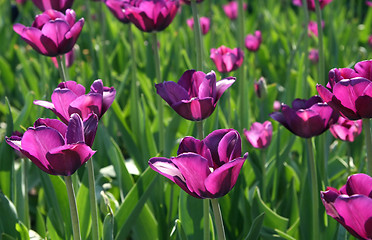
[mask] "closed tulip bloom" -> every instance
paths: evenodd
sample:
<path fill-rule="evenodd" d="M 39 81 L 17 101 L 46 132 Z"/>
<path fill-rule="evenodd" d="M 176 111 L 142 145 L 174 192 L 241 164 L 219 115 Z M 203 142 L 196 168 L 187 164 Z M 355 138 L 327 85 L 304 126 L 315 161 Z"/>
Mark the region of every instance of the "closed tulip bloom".
<path fill-rule="evenodd" d="M 308 57 L 310 61 L 314 64 L 318 63 L 319 59 L 319 53 L 317 49 L 310 49 Z"/>
<path fill-rule="evenodd" d="M 315 11 L 315 2 L 313 1 L 319 1 L 320 10 L 321 9 L 322 9 L 331 2 L 333 1 L 331 0 L 307 0 L 307 6 L 310 11 Z M 302 0 L 292 0 L 293 4 L 297 6 L 302 6 Z"/>
<path fill-rule="evenodd" d="M 337 121 L 338 115 L 332 108 L 322 101 L 322 99 L 318 96 L 314 96 L 307 100 L 299 99 L 295 99 L 292 103 L 292 108 L 284 104 L 282 104 L 281 112 L 275 112 L 270 114 L 271 118 L 272 118 L 280 123 L 290 131 L 296 135 L 305 138 L 309 138 L 320 135 L 329 128 L 331 124 L 335 123 Z"/>
<path fill-rule="evenodd" d="M 267 86 L 266 81 L 264 77 L 260 77 L 258 81 L 254 81 L 254 89 L 257 97 L 260 98 L 265 98 L 267 95 Z"/>
<path fill-rule="evenodd" d="M 223 9 L 228 18 L 231 18 L 229 19 L 233 20 L 237 19 L 238 15 L 238 2 L 236 1 L 232 1 L 228 3 L 224 5 L 223 4 Z M 243 9 L 246 10 L 248 6 L 246 3 L 243 3 Z"/>
<path fill-rule="evenodd" d="M 16 23 L 13 27 L 14 31 L 20 35 L 22 39 L 35 49 L 39 53 L 44 55 L 53 57 L 71 51 L 77 40 L 84 24 L 84 20 L 83 18 L 76 22 L 75 21 L 75 12 L 71 9 L 66 10 L 66 15 L 55 10 L 46 10 L 43 14 L 37 15 L 31 27 L 25 27 L 24 25 Z"/>
<path fill-rule="evenodd" d="M 67 125 L 55 119 L 40 119 L 35 122 L 34 127 L 30 127 L 21 138 L 17 137 L 6 138 L 6 142 L 15 149 L 19 151 L 28 158 L 43 171 L 49 174 L 67 176 L 71 175 L 87 161 L 90 159 L 95 152 L 85 143 L 84 130 L 84 123 L 78 114 L 73 114 L 69 120 Z"/>
<path fill-rule="evenodd" d="M 162 157 L 154 157 L 149 160 L 150 167 L 155 171 L 166 177 L 175 183 L 187 193 L 196 198 L 218 198 L 227 194 L 234 186 L 237 180 L 240 170 L 248 155 L 248 152 L 241 158 L 241 140 L 238 132 L 233 129 L 220 129 L 214 131 L 203 140 L 199 140 L 192 137 L 185 137 L 180 143 L 177 157 L 166 158 Z"/>
<path fill-rule="evenodd" d="M 126 16 L 124 12 L 127 5 L 130 4 L 131 0 L 104 0 L 105 5 L 106 5 L 115 17 L 120 21 L 124 23 L 128 23 L 130 22 L 128 18 Z"/>
<path fill-rule="evenodd" d="M 235 81 L 235 77 L 229 77 L 216 82 L 216 74 L 212 71 L 206 75 L 204 72 L 192 70 L 187 70 L 181 77 L 177 83 L 170 81 L 160 83 L 155 85 L 158 94 L 181 116 L 186 119 L 194 121 L 200 121 L 210 116 L 214 110 L 218 101 L 226 89 L 230 87 Z"/>
<path fill-rule="evenodd" d="M 340 116 L 337 122 L 337 123 L 334 124 L 330 126 L 330 131 L 334 137 L 343 141 L 353 142 L 354 141 L 356 137 L 360 135 L 362 130 L 362 120 L 357 120 L 355 121 L 349 120 Z"/>
<path fill-rule="evenodd" d="M 155 32 L 164 30 L 173 20 L 178 10 L 179 6 L 179 0 L 138 0 L 131 3 L 125 10 L 125 16 L 138 28 L 142 31 L 147 32 Z"/>
<path fill-rule="evenodd" d="M 42 11 L 50 10 L 51 9 L 59 11 L 64 12 L 71 7 L 74 1 L 75 0 L 32 0 L 35 6 L 39 8 Z"/>
<path fill-rule="evenodd" d="M 372 192 L 372 179 L 369 175 L 358 173 L 360 174 L 355 174 L 349 177 L 346 184 L 339 190 L 331 187 L 327 187 L 326 191 L 321 191 L 321 198 L 326 210 L 327 214 L 344 226 L 347 231 L 356 238 L 365 240 L 372 239 L 372 221 L 371 223 L 372 215 L 372 198 L 371 200 Z"/>
<path fill-rule="evenodd" d="M 222 73 L 225 73 L 233 71 L 237 69 L 242 65 L 244 57 L 244 52 L 239 48 L 237 48 L 231 49 L 222 45 L 222 46 L 216 49 L 212 48 L 210 52 L 211 52 L 210 57 L 213 61 L 215 64 L 218 71 Z"/>
<path fill-rule="evenodd" d="M 93 82 L 91 86 L 89 94 L 85 94 L 85 87 L 73 81 L 69 81 L 60 83 L 57 88 L 53 92 L 51 98 L 52 102 L 45 101 L 39 100 L 34 101 L 34 104 L 47 108 L 51 110 L 65 123 L 67 123 L 70 115 L 74 113 L 78 113 L 82 118 L 84 120 L 89 117 L 92 112 L 97 115 L 99 120 L 111 105 L 114 100 L 116 94 L 116 90 L 112 87 L 111 88 L 103 86 L 102 80 L 99 79 Z"/>
<path fill-rule="evenodd" d="M 202 34 L 204 35 L 208 33 L 210 29 L 210 19 L 206 17 L 200 17 L 199 20 L 201 28 Z M 189 19 L 188 18 L 186 22 L 189 27 L 193 30 L 194 23 L 194 19 L 192 18 Z"/>
<path fill-rule="evenodd" d="M 309 21 L 308 26 L 308 35 L 309 37 L 313 36 L 318 37 L 318 29 L 317 22 L 313 21 Z M 322 21 L 321 26 L 322 24 L 322 28 L 324 28 L 324 21 Z"/>
<path fill-rule="evenodd" d="M 272 125 L 270 121 L 265 121 L 263 124 L 258 122 L 254 122 L 249 130 L 244 129 L 244 134 L 250 144 L 255 148 L 263 149 L 269 146 L 271 142 L 272 136 L 272 132 L 273 130 Z"/>
<path fill-rule="evenodd" d="M 250 34 L 246 36 L 245 41 L 245 45 L 248 50 L 253 52 L 258 51 L 259 48 L 262 42 L 262 40 L 261 31 L 255 31 L 255 33 L 254 35 Z"/>

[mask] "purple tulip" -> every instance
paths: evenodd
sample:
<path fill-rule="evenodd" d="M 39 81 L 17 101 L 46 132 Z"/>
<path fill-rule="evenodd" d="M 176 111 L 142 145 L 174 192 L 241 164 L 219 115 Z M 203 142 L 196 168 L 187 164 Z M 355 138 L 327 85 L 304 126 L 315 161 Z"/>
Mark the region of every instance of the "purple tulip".
<path fill-rule="evenodd" d="M 23 137 L 13 136 L 5 140 L 10 146 L 19 151 L 26 156 L 36 165 L 47 174 L 68 176 L 71 175 L 87 161 L 90 159 L 95 152 L 85 143 L 84 124 L 82 120 L 78 114 L 73 114 L 69 120 L 67 125 L 55 119 L 39 119 L 35 122 L 34 127 L 30 127 L 24 134 Z"/>
<path fill-rule="evenodd" d="M 258 81 L 254 81 L 254 89 L 256 94 L 258 98 L 265 98 L 267 95 L 267 86 L 266 81 L 264 77 L 260 77 Z"/>
<path fill-rule="evenodd" d="M 39 8 L 42 11 L 51 10 L 49 9 L 56 10 L 62 12 L 64 12 L 71 7 L 74 1 L 75 0 L 32 0 L 35 6 Z"/>
<path fill-rule="evenodd" d="M 210 134 L 203 140 L 199 140 L 192 137 L 185 137 L 181 142 L 178 150 L 177 157 L 166 158 L 162 157 L 156 157 L 149 160 L 150 167 L 155 171 L 166 177 L 178 185 L 186 192 L 192 196 L 198 198 L 218 198 L 227 194 L 234 186 L 237 180 L 240 170 L 248 155 L 248 152 L 241 158 L 241 140 L 238 132 L 233 129 L 221 129 L 215 131 Z"/>
<path fill-rule="evenodd" d="M 330 131 L 335 138 L 345 141 L 352 142 L 354 141 L 356 137 L 360 135 L 362 130 L 362 120 L 357 120 L 355 121 L 349 120 L 340 116 L 337 122 L 337 123 L 334 124 L 330 126 Z"/>
<path fill-rule="evenodd" d="M 255 33 L 254 35 L 250 34 L 246 36 L 245 41 L 245 45 L 248 50 L 253 52 L 258 51 L 259 48 L 262 42 L 262 40 L 261 31 L 255 31 Z"/>
<path fill-rule="evenodd" d="M 319 53 L 317 49 L 310 49 L 308 57 L 310 61 L 314 64 L 318 63 L 319 59 Z"/>
<path fill-rule="evenodd" d="M 179 0 L 138 0 L 131 3 L 125 10 L 125 16 L 138 28 L 142 31 L 147 32 L 152 32 L 161 31 L 165 29 L 173 20 L 178 10 L 179 6 Z"/>
<path fill-rule="evenodd" d="M 254 122 L 251 126 L 250 130 L 249 131 L 245 129 L 244 130 L 244 134 L 250 144 L 255 148 L 263 149 L 269 146 L 271 142 L 272 134 L 273 129 L 270 121 L 266 121 L 262 124 L 258 122 Z"/>
<path fill-rule="evenodd" d="M 372 2 L 367 0 L 366 2 L 365 0 L 366 5 L 370 7 L 372 7 Z"/>
<path fill-rule="evenodd" d="M 318 29 L 317 22 L 313 21 L 309 21 L 308 26 L 308 35 L 309 37 L 313 36 L 318 37 Z M 324 28 L 324 21 L 322 21 L 321 26 L 322 24 L 322 28 Z"/>
<path fill-rule="evenodd" d="M 124 23 L 128 23 L 130 22 L 128 18 L 125 15 L 125 9 L 128 4 L 130 4 L 131 0 L 104 0 L 104 2 L 109 9 L 116 18 L 120 21 Z"/>
<path fill-rule="evenodd" d="M 229 77 L 216 82 L 216 74 L 212 71 L 206 75 L 204 72 L 192 70 L 187 70 L 181 77 L 177 83 L 170 81 L 160 83 L 155 85 L 158 94 L 181 116 L 186 119 L 194 121 L 200 121 L 210 116 L 213 112 L 219 99 L 227 88 L 229 88 L 235 81 L 235 77 Z"/>
<path fill-rule="evenodd" d="M 315 0 L 307 0 L 307 6 L 310 11 L 315 11 L 315 2 L 314 2 Z M 318 1 L 319 1 L 320 9 L 322 9 L 331 2 L 333 1 L 331 0 L 316 0 Z M 302 6 L 302 0 L 292 0 L 292 3 L 297 6 Z"/>
<path fill-rule="evenodd" d="M 36 16 L 35 20 L 32 25 L 32 27 L 26 27 L 23 25 L 18 23 L 13 26 L 14 31 L 21 36 L 21 38 L 34 48 L 38 52 L 44 55 L 53 57 L 71 51 L 77 40 L 84 24 L 84 19 L 82 18 L 77 22 L 75 22 L 75 12 L 71 9 L 66 10 L 66 15 L 55 10 L 48 10 L 41 14 Z"/>
<path fill-rule="evenodd" d="M 99 120 L 111 105 L 114 100 L 116 94 L 116 90 L 112 87 L 111 88 L 103 86 L 102 80 L 99 79 L 93 82 L 91 86 L 89 94 L 85 94 L 85 87 L 73 81 L 69 81 L 60 83 L 57 88 L 53 92 L 51 98 L 52 102 L 42 101 L 44 100 L 38 100 L 34 101 L 34 104 L 47 108 L 51 110 L 66 124 L 72 113 L 78 113 L 82 118 L 84 120 L 89 117 L 91 113 L 95 113 L 98 116 Z"/>
<path fill-rule="evenodd" d="M 281 112 L 275 112 L 270 114 L 271 118 L 272 118 L 280 123 L 290 131 L 296 135 L 305 138 L 310 138 L 321 134 L 329 128 L 331 124 L 337 122 L 338 115 L 331 107 L 324 103 L 319 96 L 314 96 L 307 100 L 299 99 L 295 99 L 292 103 L 292 108 L 284 104 L 282 106 Z"/>
<path fill-rule="evenodd" d="M 233 20 L 237 19 L 238 15 L 238 2 L 236 1 L 232 1 L 228 3 L 224 5 L 223 4 L 223 9 L 228 18 L 231 18 L 229 19 Z M 243 3 L 243 9 L 246 10 L 248 6 L 247 3 Z"/>
<path fill-rule="evenodd" d="M 184 4 L 190 5 L 191 4 L 191 0 L 180 0 L 181 3 Z M 204 1 L 202 0 L 196 0 L 196 3 L 200 3 Z"/>
<path fill-rule="evenodd" d="M 359 239 L 372 239 L 372 212 L 371 208 L 372 202 L 371 195 L 372 197 L 372 178 L 368 175 L 358 173 L 360 174 L 355 174 L 349 177 L 346 184 L 339 190 L 331 187 L 327 187 L 326 191 L 321 191 L 321 198 L 326 210 L 327 214 L 332 217 L 345 227 L 346 230 L 355 237 Z"/>
<path fill-rule="evenodd" d="M 210 19 L 206 17 L 201 17 L 199 18 L 202 34 L 204 35 L 208 33 L 210 29 Z M 193 30 L 194 23 L 194 19 L 192 18 L 188 18 L 186 22 L 189 27 Z"/>
<path fill-rule="evenodd" d="M 210 57 L 213 61 L 215 64 L 218 71 L 222 73 L 225 73 L 233 71 L 237 69 L 242 65 L 244 57 L 244 52 L 239 48 L 237 48 L 231 49 L 223 45 L 216 49 L 212 48 L 210 51 Z"/>

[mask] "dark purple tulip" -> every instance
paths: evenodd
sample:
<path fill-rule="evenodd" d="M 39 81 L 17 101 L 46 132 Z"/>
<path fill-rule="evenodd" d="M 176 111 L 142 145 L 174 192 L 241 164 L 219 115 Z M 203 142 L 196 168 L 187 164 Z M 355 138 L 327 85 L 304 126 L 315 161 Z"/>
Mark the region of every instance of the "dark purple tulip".
<path fill-rule="evenodd" d="M 130 4 L 131 0 L 104 0 L 104 2 L 109 9 L 116 18 L 120 21 L 124 23 L 128 23 L 130 22 L 128 18 L 125 15 L 125 9 L 128 4 Z"/>
<path fill-rule="evenodd" d="M 178 156 L 169 158 L 160 157 L 150 158 L 149 163 L 150 167 L 155 171 L 166 177 L 178 185 L 186 192 L 192 196 L 198 198 L 218 198 L 227 194 L 234 186 L 237 180 L 240 170 L 248 155 L 248 152 L 241 158 L 241 140 L 238 132 L 233 129 L 221 129 L 215 131 L 210 134 L 203 140 L 199 140 L 192 137 L 185 137 L 181 142 L 178 151 Z"/>
<path fill-rule="evenodd" d="M 254 35 L 250 34 L 246 36 L 245 41 L 245 45 L 248 50 L 253 52 L 258 51 L 259 48 L 262 42 L 262 40 L 261 31 L 255 31 L 255 33 Z"/>
<path fill-rule="evenodd" d="M 194 121 L 200 121 L 210 116 L 213 112 L 219 99 L 227 88 L 229 88 L 235 81 L 235 77 L 229 77 L 216 82 L 216 74 L 212 71 L 206 75 L 204 72 L 192 70 L 187 70 L 181 77 L 177 83 L 170 81 L 160 83 L 155 85 L 158 94 L 181 116 L 186 119 Z"/>
<path fill-rule="evenodd" d="M 239 48 L 237 48 L 231 49 L 223 45 L 216 49 L 212 48 L 210 51 L 210 57 L 213 61 L 215 64 L 218 71 L 222 73 L 225 73 L 233 71 L 237 69 L 242 65 L 244 57 L 244 52 Z"/>
<path fill-rule="evenodd" d="M 354 237 L 365 240 L 372 239 L 372 196 L 372 178 L 365 174 L 354 174 L 348 178 L 347 183 L 339 190 L 328 186 L 326 191 L 321 191 L 321 198 L 326 210 L 327 214 L 332 217 L 345 227 Z"/>
<path fill-rule="evenodd" d="M 66 125 L 60 121 L 55 119 L 40 119 L 35 122 L 34 127 L 30 127 L 24 134 L 22 138 L 14 136 L 6 139 L 7 143 L 15 149 L 19 151 L 26 156 L 36 165 L 47 174 L 68 176 L 71 175 L 87 161 L 90 159 L 95 152 L 85 143 L 84 124 L 82 120 L 78 114 L 73 114 Z"/>
<path fill-rule="evenodd" d="M 179 6 L 179 0 L 138 0 L 131 3 L 125 10 L 125 16 L 138 28 L 142 31 L 147 32 L 155 32 L 164 30 L 173 20 L 178 10 Z"/>
<path fill-rule="evenodd" d="M 307 0 L 307 5 L 309 10 L 311 11 L 315 11 L 315 2 L 314 2 L 315 0 Z M 318 1 L 319 1 L 320 9 L 322 9 L 331 2 L 333 1 L 331 0 L 316 0 Z M 293 4 L 297 6 L 302 6 L 302 0 L 292 0 Z"/>
<path fill-rule="evenodd" d="M 73 4 L 74 0 L 32 0 L 35 6 L 39 8 L 42 11 L 50 10 L 51 9 L 56 10 L 61 12 L 65 12 L 67 9 L 71 8 L 72 4 Z"/>
<path fill-rule="evenodd" d="M 282 104 L 281 112 L 276 112 L 269 114 L 272 118 L 280 123 L 290 131 L 296 135 L 305 138 L 309 138 L 320 135 L 329 128 L 331 124 L 335 123 L 337 121 L 338 115 L 332 108 L 322 101 L 322 99 L 318 96 L 314 96 L 307 100 L 299 99 L 295 99 L 292 103 L 292 108 L 284 104 Z"/>
<path fill-rule="evenodd" d="M 84 20 L 82 17 L 78 22 L 74 22 L 76 17 L 74 10 L 66 9 L 66 15 L 55 10 L 46 10 L 43 14 L 37 15 L 31 27 L 26 27 L 23 25 L 18 23 L 13 26 L 14 31 L 20 35 L 22 39 L 34 48 L 38 52 L 44 55 L 53 57 L 71 51 L 77 40 L 84 24 Z"/>
<path fill-rule="evenodd" d="M 70 115 L 74 113 L 78 113 L 82 118 L 84 120 L 89 117 L 92 112 L 97 115 L 99 120 L 111 105 L 114 100 L 116 94 L 116 90 L 112 87 L 111 88 L 103 86 L 102 80 L 99 79 L 93 82 L 90 89 L 91 89 L 89 93 L 85 95 L 85 87 L 73 81 L 69 81 L 60 83 L 57 88 L 53 92 L 51 98 L 52 102 L 49 102 L 41 100 L 35 100 L 34 104 L 47 108 L 53 111 L 63 122 L 67 123 Z"/>
<path fill-rule="evenodd" d="M 184 4 L 190 5 L 191 4 L 191 0 L 180 0 L 181 3 Z M 196 3 L 200 3 L 204 1 L 205 0 L 196 0 Z"/>
<path fill-rule="evenodd" d="M 245 129 L 244 130 L 244 134 L 248 141 L 254 148 L 258 148 L 260 149 L 268 147 L 270 145 L 272 137 L 272 132 L 273 130 L 272 125 L 270 121 L 266 121 L 262 124 L 258 122 L 254 122 L 251 126 L 250 130 L 249 131 Z"/>
<path fill-rule="evenodd" d="M 267 86 L 266 81 L 264 77 L 260 77 L 258 81 L 254 81 L 254 89 L 256 94 L 258 98 L 265 98 L 267 95 Z"/>
<path fill-rule="evenodd" d="M 206 17 L 200 17 L 199 20 L 201 28 L 202 34 L 204 35 L 208 33 L 210 29 L 210 19 Z M 186 22 L 189 27 L 193 30 L 194 23 L 194 19 L 192 18 L 188 18 Z"/>
<path fill-rule="evenodd" d="M 345 141 L 352 142 L 354 141 L 356 137 L 360 135 L 362 130 L 362 120 L 357 120 L 355 121 L 349 120 L 340 116 L 337 122 L 337 123 L 334 124 L 330 126 L 330 131 L 335 138 Z"/>
<path fill-rule="evenodd" d="M 236 1 L 232 1 L 228 3 L 224 5 L 223 4 L 223 9 L 228 18 L 231 18 L 229 19 L 233 20 L 237 19 L 238 15 L 238 2 Z M 243 3 L 243 9 L 246 10 L 248 6 L 247 3 Z"/>

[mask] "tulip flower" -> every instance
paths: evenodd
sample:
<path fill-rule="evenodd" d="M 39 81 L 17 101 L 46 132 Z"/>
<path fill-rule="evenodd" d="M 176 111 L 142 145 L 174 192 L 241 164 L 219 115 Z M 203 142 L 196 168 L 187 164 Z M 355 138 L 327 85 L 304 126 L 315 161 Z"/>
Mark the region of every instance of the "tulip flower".
<path fill-rule="evenodd" d="M 206 75 L 204 72 L 192 70 L 187 70 L 181 77 L 177 83 L 170 81 L 160 83 L 155 85 L 158 94 L 181 116 L 186 119 L 194 121 L 200 121 L 210 116 L 214 110 L 218 101 L 226 89 L 230 87 L 235 81 L 235 77 L 229 77 L 216 82 L 216 74 L 212 71 Z"/>
<path fill-rule="evenodd" d="M 66 125 L 58 120 L 54 119 L 40 119 L 35 122 L 34 127 L 30 127 L 21 138 L 16 135 L 6 139 L 6 141 L 10 146 L 19 151 L 28 158 L 43 171 L 49 174 L 56 175 L 70 176 L 88 160 L 90 159 L 95 152 L 85 143 L 84 124 L 82 120 L 78 114 L 73 114 Z"/>
<path fill-rule="evenodd" d="M 356 137 L 360 135 L 362 130 L 362 120 L 357 120 L 355 121 L 349 120 L 340 116 L 337 122 L 337 123 L 334 124 L 330 126 L 330 131 L 335 138 L 345 141 L 352 142 L 354 141 Z"/>
<path fill-rule="evenodd" d="M 139 0 L 131 3 L 125 10 L 125 16 L 138 28 L 142 31 L 147 32 L 155 32 L 164 30 L 173 20 L 178 10 L 179 6 L 179 0 Z"/>
<path fill-rule="evenodd" d="M 233 129 L 219 129 L 211 133 L 204 140 L 199 140 L 192 137 L 185 137 L 181 142 L 177 153 L 177 157 L 166 158 L 162 157 L 154 157 L 149 160 L 149 164 L 152 169 L 171 180 L 179 186 L 187 193 L 196 198 L 218 198 L 227 194 L 234 186 L 237 180 L 240 170 L 248 155 L 248 152 L 241 158 L 241 140 L 238 132 Z"/>
<path fill-rule="evenodd" d="M 190 5 L 191 4 L 191 0 L 180 0 L 182 4 L 186 4 Z M 202 0 L 196 0 L 196 3 L 200 3 L 204 1 Z"/>
<path fill-rule="evenodd" d="M 321 9 L 322 9 L 331 2 L 333 1 L 331 0 L 307 0 L 307 6 L 310 11 L 315 11 L 315 2 L 313 1 L 319 1 L 320 10 Z M 292 0 L 292 3 L 297 6 L 302 6 L 302 0 Z"/>
<path fill-rule="evenodd" d="M 310 49 L 308 57 L 310 61 L 314 64 L 316 64 L 319 60 L 319 53 L 317 49 Z"/>
<path fill-rule="evenodd" d="M 222 46 L 216 49 L 212 48 L 210 52 L 211 52 L 210 57 L 213 61 L 215 64 L 218 71 L 222 73 L 225 73 L 233 71 L 237 69 L 242 65 L 244 57 L 244 52 L 239 48 L 230 49 L 222 45 Z"/>
<path fill-rule="evenodd" d="M 258 51 L 259 48 L 262 42 L 262 39 L 261 32 L 256 30 L 254 35 L 250 34 L 246 36 L 245 41 L 245 45 L 248 50 L 253 52 Z"/>
<path fill-rule="evenodd" d="M 310 21 L 308 24 L 308 35 L 309 37 L 313 36 L 318 37 L 318 29 L 317 22 L 313 21 Z M 322 24 L 322 28 L 324 28 L 324 21 L 322 21 L 321 26 Z"/>
<path fill-rule="evenodd" d="M 231 18 L 229 19 L 233 20 L 237 19 L 238 15 L 238 2 L 236 1 L 232 1 L 228 3 L 224 5 L 223 4 L 223 9 L 228 18 Z M 243 3 L 243 9 L 246 10 L 248 6 L 247 3 Z"/>
<path fill-rule="evenodd" d="M 295 99 L 292 103 L 292 108 L 284 104 L 282 104 L 281 112 L 275 112 L 270 114 L 271 118 L 272 118 L 280 123 L 290 131 L 296 135 L 305 138 L 309 138 L 320 135 L 329 128 L 331 124 L 335 123 L 337 121 L 338 115 L 332 108 L 322 101 L 322 99 L 318 96 L 314 96 L 307 100 L 299 99 Z"/>
<path fill-rule="evenodd" d="M 39 53 L 48 56 L 54 57 L 58 55 L 64 54 L 72 50 L 73 47 L 76 42 L 84 24 L 84 20 L 83 18 L 76 22 L 75 21 L 75 12 L 71 9 L 66 10 L 66 15 L 55 10 L 46 10 L 43 14 L 37 15 L 31 27 L 25 27 L 24 25 L 16 23 L 13 27 L 14 31 L 21 36 L 21 38 L 25 41 Z"/>
<path fill-rule="evenodd" d="M 75 0 L 32 0 L 32 1 L 36 7 L 37 7 L 42 11 L 51 10 L 49 9 L 56 10 L 62 12 L 64 12 L 71 7 L 74 1 Z"/>
<path fill-rule="evenodd" d="M 60 83 L 57 88 L 53 92 L 51 98 L 52 102 L 45 101 L 39 100 L 34 101 L 34 104 L 47 108 L 51 110 L 66 124 L 72 113 L 78 113 L 81 117 L 84 120 L 89 117 L 91 113 L 95 113 L 98 116 L 99 120 L 111 105 L 114 100 L 116 94 L 116 90 L 112 87 L 111 88 L 103 86 L 102 80 L 98 79 L 92 83 L 89 94 L 85 94 L 85 87 L 73 81 L 69 81 Z"/>
<path fill-rule="evenodd" d="M 245 129 L 244 130 L 244 134 L 248 141 L 254 148 L 258 148 L 260 149 L 268 147 L 269 144 L 270 146 L 272 136 L 272 132 L 273 130 L 272 125 L 270 121 L 266 121 L 262 124 L 258 122 L 254 122 L 251 126 L 251 127 L 249 131 Z"/>
<path fill-rule="evenodd" d="M 349 177 L 346 184 L 339 190 L 331 187 L 327 187 L 326 191 L 321 191 L 321 198 L 326 210 L 327 214 L 340 223 L 350 234 L 359 239 L 363 239 L 367 240 L 372 238 L 372 226 L 371 228 L 372 211 L 371 207 L 372 203 L 371 194 L 372 196 L 372 178 L 368 175 L 358 173 L 360 174 L 355 174 Z"/>
<path fill-rule="evenodd" d="M 26 0 L 16 0 L 16 3 L 19 4 L 23 5 L 28 1 Z"/>
<path fill-rule="evenodd" d="M 208 33 L 210 29 L 210 19 L 206 17 L 201 17 L 199 18 L 202 34 L 204 35 Z M 192 18 L 189 19 L 188 18 L 186 22 L 189 27 L 193 30 L 194 23 L 194 19 Z"/>
<path fill-rule="evenodd" d="M 372 7 L 372 1 L 365 1 L 365 2 L 367 6 Z"/>
<path fill-rule="evenodd" d="M 104 0 L 105 5 L 106 5 L 115 17 L 120 21 L 124 23 L 128 23 L 130 22 L 126 16 L 124 12 L 127 5 L 130 4 L 130 0 Z"/>
<path fill-rule="evenodd" d="M 254 89 L 256 94 L 258 98 L 265 98 L 267 95 L 267 86 L 266 81 L 264 77 L 260 77 L 258 81 L 254 81 Z"/>
<path fill-rule="evenodd" d="M 65 65 L 67 68 L 72 66 L 73 62 L 74 64 L 75 57 L 75 53 L 73 48 L 72 50 L 65 54 Z M 55 57 L 51 57 L 51 59 L 54 65 L 57 69 L 59 68 L 57 58 Z"/>

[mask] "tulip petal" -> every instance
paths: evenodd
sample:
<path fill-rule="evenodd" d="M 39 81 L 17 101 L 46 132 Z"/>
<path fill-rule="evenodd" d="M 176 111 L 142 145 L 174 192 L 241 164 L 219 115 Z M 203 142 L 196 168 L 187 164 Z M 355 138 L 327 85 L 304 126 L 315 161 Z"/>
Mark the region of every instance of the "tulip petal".
<path fill-rule="evenodd" d="M 206 75 L 204 72 L 192 70 L 188 70 L 186 71 L 185 71 L 177 83 L 181 86 L 187 91 L 190 98 L 197 97 L 199 96 L 199 87 L 202 83 Z"/>
<path fill-rule="evenodd" d="M 206 75 L 205 76 L 202 82 L 200 83 L 197 96 L 201 99 L 211 97 L 214 99 L 216 99 L 217 90 L 216 87 L 216 76 L 214 72 L 215 71 L 212 71 Z"/>
<path fill-rule="evenodd" d="M 88 118 L 84 120 L 84 133 L 85 143 L 89 146 L 91 147 L 93 144 L 95 138 L 98 125 L 98 117 L 96 114 L 92 113 L 93 114 L 90 114 Z"/>
<path fill-rule="evenodd" d="M 75 114 L 72 114 L 68 124 L 66 136 L 66 144 L 73 144 L 81 142 L 84 142 L 84 131 L 83 122 L 81 118 L 78 114 L 74 113 Z"/>
<path fill-rule="evenodd" d="M 35 128 L 40 126 L 44 126 L 52 128 L 58 131 L 63 137 L 66 136 L 67 128 L 66 124 L 56 119 L 49 119 L 39 118 L 36 122 L 35 120 L 34 126 Z"/>
<path fill-rule="evenodd" d="M 104 87 L 103 94 L 103 100 L 102 105 L 101 116 L 106 112 L 113 102 L 115 98 L 116 94 L 116 91 L 114 87 L 108 88 L 110 87 Z"/>
<path fill-rule="evenodd" d="M 370 60 L 365 60 L 367 61 L 362 61 L 355 64 L 354 68 L 358 75 L 371 81 L 372 81 L 372 61 Z"/>
<path fill-rule="evenodd" d="M 362 173 L 358 174 L 355 174 L 349 177 L 346 184 L 346 191 L 349 196 L 356 194 L 361 194 L 370 197 L 372 197 L 372 178 L 365 174 L 360 174 Z"/>
<path fill-rule="evenodd" d="M 167 81 L 169 82 L 158 83 L 160 84 L 155 84 L 156 89 L 158 94 L 171 106 L 183 100 L 189 100 L 190 98 L 187 92 L 183 87 L 176 83 L 171 81 Z"/>
<path fill-rule="evenodd" d="M 58 20 L 46 22 L 42 28 L 41 30 L 43 35 L 48 38 L 52 40 L 56 46 L 59 46 L 64 39 L 65 38 L 65 34 L 70 30 L 70 26 L 63 20 L 57 19 Z"/>
<path fill-rule="evenodd" d="M 84 120 L 90 115 L 88 114 L 94 113 L 98 116 L 101 116 L 101 113 L 103 96 L 99 94 L 93 93 L 88 93 L 90 94 L 80 96 L 73 101 L 70 105 L 68 109 L 68 112 L 71 116 L 71 114 L 76 113 L 80 115 Z"/>
<path fill-rule="evenodd" d="M 240 171 L 245 161 L 245 158 L 238 158 L 223 165 L 210 174 L 205 181 L 205 186 L 207 190 L 212 196 L 209 198 L 218 198 L 223 196 L 227 194 L 234 186 L 237 180 Z"/>
<path fill-rule="evenodd" d="M 76 83 L 78 82 L 72 81 L 67 81 L 65 82 L 61 82 L 58 86 L 57 88 L 62 89 L 68 89 L 73 92 L 76 96 L 77 97 L 85 94 L 85 87 L 83 85 Z"/>
<path fill-rule="evenodd" d="M 213 162 L 210 150 L 208 148 L 202 140 L 196 139 L 192 137 L 185 137 L 181 140 L 177 153 L 177 155 L 179 155 L 183 153 L 191 152 L 196 153 L 200 155 L 208 160 L 208 164 L 209 166 L 213 166 Z"/>
<path fill-rule="evenodd" d="M 223 93 L 234 83 L 236 78 L 234 77 L 228 77 L 216 82 L 216 87 L 217 95 L 216 93 L 215 103 L 219 100 Z"/>
<path fill-rule="evenodd" d="M 51 98 L 55 108 L 56 112 L 57 112 L 62 116 L 61 120 L 66 123 L 67 123 L 69 118 L 70 118 L 69 107 L 72 102 L 78 97 L 74 92 L 69 89 L 65 88 L 61 89 L 58 88 L 53 91 Z"/>
<path fill-rule="evenodd" d="M 55 175 L 60 175 L 67 176 L 71 175 L 87 161 L 92 157 L 95 152 L 88 146 L 84 143 L 79 143 L 77 144 L 65 145 L 52 149 L 48 152 L 46 156 L 53 170 Z"/>
<path fill-rule="evenodd" d="M 42 32 L 39 29 L 31 27 L 26 27 L 21 24 L 16 23 L 13 27 L 14 31 L 21 36 L 21 38 L 25 41 L 35 50 L 40 53 L 45 55 L 49 53 L 48 52 L 43 44 L 41 40 L 42 36 Z"/>

